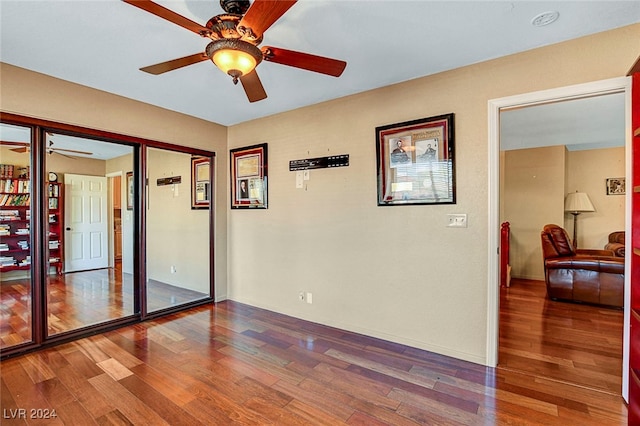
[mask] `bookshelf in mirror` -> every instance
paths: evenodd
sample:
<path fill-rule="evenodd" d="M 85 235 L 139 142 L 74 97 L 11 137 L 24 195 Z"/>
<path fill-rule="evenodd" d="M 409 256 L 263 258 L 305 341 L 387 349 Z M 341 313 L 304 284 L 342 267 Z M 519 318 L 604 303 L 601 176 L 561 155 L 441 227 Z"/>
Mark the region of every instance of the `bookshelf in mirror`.
<path fill-rule="evenodd" d="M 31 267 L 31 213 L 32 186 L 28 167 L 6 165 L 0 165 L 0 272 L 19 271 L 28 271 Z M 62 184 L 50 181 L 47 185 L 47 195 L 48 205 L 47 216 L 48 220 L 47 259 L 51 272 L 62 273 L 64 249 L 63 240 L 64 203 Z"/>
<path fill-rule="evenodd" d="M 64 224 L 64 210 L 63 187 L 61 183 L 55 182 L 49 182 L 47 186 L 48 190 L 48 249 L 49 255 L 48 260 L 50 267 L 54 268 L 58 274 L 62 274 L 63 258 L 64 252 L 63 248 Z"/>
<path fill-rule="evenodd" d="M 31 266 L 30 234 L 31 212 L 31 184 L 28 167 L 4 164 L 0 164 L 0 271 L 4 272 L 20 270 L 29 270 Z"/>

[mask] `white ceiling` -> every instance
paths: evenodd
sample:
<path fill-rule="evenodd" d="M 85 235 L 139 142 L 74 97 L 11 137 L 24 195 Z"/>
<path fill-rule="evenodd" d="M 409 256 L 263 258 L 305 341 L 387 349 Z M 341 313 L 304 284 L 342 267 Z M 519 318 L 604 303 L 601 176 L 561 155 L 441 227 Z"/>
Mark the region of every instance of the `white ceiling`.
<path fill-rule="evenodd" d="M 48 1 L 0 0 L 0 61 L 225 125 L 229 125 L 439 72 L 633 23 L 640 22 L 640 1 L 429 1 L 301 0 L 267 31 L 262 45 L 270 45 L 345 60 L 348 64 L 343 76 L 336 78 L 266 62 L 257 68 L 269 98 L 250 105 L 240 85 L 234 86 L 229 78 L 208 61 L 157 76 L 138 71 L 141 67 L 203 51 L 208 41 L 185 29 L 118 0 Z M 161 4 L 201 24 L 222 11 L 217 0 L 160 0 Z M 536 28 L 530 23 L 537 14 L 552 10 L 560 12 L 556 23 Z"/>
<path fill-rule="evenodd" d="M 603 95 L 514 109 L 500 112 L 500 144 L 501 150 L 510 150 L 565 145 L 571 151 L 625 146 L 625 93 L 613 93 Z"/>

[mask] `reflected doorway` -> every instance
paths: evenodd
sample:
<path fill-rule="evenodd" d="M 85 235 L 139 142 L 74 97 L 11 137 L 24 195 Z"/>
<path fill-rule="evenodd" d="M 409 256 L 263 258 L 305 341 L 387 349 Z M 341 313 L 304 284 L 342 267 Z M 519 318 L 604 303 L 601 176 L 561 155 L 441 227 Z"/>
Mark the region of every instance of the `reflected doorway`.
<path fill-rule="evenodd" d="M 133 222 L 131 213 L 122 215 L 124 183 L 119 177 L 134 169 L 132 146 L 51 132 L 44 132 L 46 145 L 49 149 L 45 161 L 50 190 L 48 206 L 50 221 L 54 220 L 57 227 L 48 234 L 48 268 L 46 280 L 47 322 L 47 335 L 50 336 L 134 315 L 133 256 Z M 120 260 L 115 262 L 115 247 L 119 248 Z M 58 262 L 64 266 L 57 268 L 52 268 Z M 116 222 L 120 232 L 115 232 Z"/>

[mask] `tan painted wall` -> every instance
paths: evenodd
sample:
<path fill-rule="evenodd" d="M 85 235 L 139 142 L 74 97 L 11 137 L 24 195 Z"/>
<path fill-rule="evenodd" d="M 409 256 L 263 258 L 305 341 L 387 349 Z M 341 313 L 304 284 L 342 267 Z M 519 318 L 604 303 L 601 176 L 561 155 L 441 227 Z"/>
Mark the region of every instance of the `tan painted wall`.
<path fill-rule="evenodd" d="M 511 230 L 510 247 L 510 264 L 512 268 L 511 277 L 544 280 L 544 271 L 540 239 L 540 232 L 545 224 L 554 223 L 562 226 L 564 218 L 565 174 L 565 155 L 566 151 L 564 146 L 555 146 L 533 149 L 506 151 L 503 171 L 505 178 L 504 188 L 501 194 L 504 202 L 504 214 L 500 222 L 509 221 Z"/>
<path fill-rule="evenodd" d="M 636 25 L 519 54 L 229 127 L 229 148 L 267 142 L 269 146 L 270 209 L 262 211 L 233 211 L 229 213 L 229 278 L 231 299 L 315 321 L 478 362 L 486 362 L 488 265 L 488 228 L 488 181 L 487 100 L 529 92 L 623 76 L 637 57 L 637 41 L 640 36 L 640 25 Z M 456 116 L 457 205 L 376 207 L 375 126 L 455 112 Z M 350 154 L 350 167 L 312 171 L 306 189 L 295 189 L 295 175 L 287 169 L 290 160 L 345 153 Z M 446 213 L 468 213 L 468 229 L 446 229 Z M 313 292 L 313 305 L 297 301 L 298 291 Z"/>
<path fill-rule="evenodd" d="M 588 194 L 596 211 L 592 213 L 584 213 L 578 216 L 578 248 L 603 248 L 608 241 L 608 236 L 611 232 L 624 230 L 625 220 L 625 197 L 621 195 L 606 195 L 606 178 L 625 177 L 625 155 L 624 148 L 615 148 L 568 152 L 567 159 L 567 192 L 573 192 L 577 190 Z M 573 216 L 569 214 L 565 216 L 565 229 L 573 236 Z"/>
<path fill-rule="evenodd" d="M 227 129 L 223 126 L 132 100 L 43 75 L 6 64 L 0 62 L 0 85 L 2 89 L 0 99 L 0 111 L 18 114 L 159 141 L 204 149 L 215 152 L 224 159 L 227 154 Z M 221 300 L 227 297 L 227 263 L 226 258 L 227 236 L 226 191 L 217 191 L 215 203 L 218 207 L 216 215 L 215 229 L 216 241 L 216 262 L 215 266 L 216 298 Z M 225 182 L 228 172 L 227 161 L 217 161 L 216 174 L 216 182 Z"/>

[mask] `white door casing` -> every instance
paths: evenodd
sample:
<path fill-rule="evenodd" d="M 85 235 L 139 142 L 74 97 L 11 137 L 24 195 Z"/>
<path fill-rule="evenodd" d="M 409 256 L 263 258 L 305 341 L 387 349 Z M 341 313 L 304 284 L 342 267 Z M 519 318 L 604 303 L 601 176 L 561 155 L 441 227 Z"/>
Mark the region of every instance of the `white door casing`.
<path fill-rule="evenodd" d="M 630 182 L 632 169 L 631 160 L 631 82 L 629 77 L 620 77 L 588 83 L 580 84 L 501 98 L 488 101 L 488 157 L 489 173 L 488 179 L 489 195 L 488 205 L 489 215 L 489 239 L 487 321 L 487 344 L 486 365 L 494 367 L 498 364 L 499 306 L 500 291 L 499 274 L 499 257 L 498 253 L 500 228 L 499 219 L 499 189 L 500 111 L 511 108 L 521 108 L 540 104 L 602 95 L 610 93 L 625 93 L 625 153 L 626 179 Z M 630 279 L 628 259 L 625 265 L 625 293 L 624 312 L 622 397 L 628 401 L 629 351 Z M 625 230 L 629 235 L 631 231 L 631 191 L 627 191 L 625 202 Z"/>

